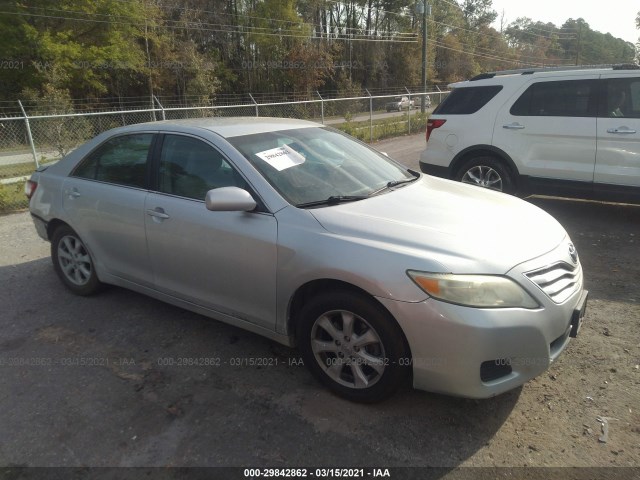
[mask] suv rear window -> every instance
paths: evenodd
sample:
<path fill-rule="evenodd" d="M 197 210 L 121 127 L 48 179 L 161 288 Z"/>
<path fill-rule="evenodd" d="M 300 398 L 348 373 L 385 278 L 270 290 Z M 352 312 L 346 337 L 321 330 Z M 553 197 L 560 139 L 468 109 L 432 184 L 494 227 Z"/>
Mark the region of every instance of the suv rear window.
<path fill-rule="evenodd" d="M 454 89 L 438 107 L 434 110 L 433 114 L 446 114 L 450 115 L 463 114 L 471 114 L 476 112 L 489 102 L 503 87 L 498 85 L 496 86 L 488 86 L 466 87 L 458 88 Z"/>
<path fill-rule="evenodd" d="M 595 117 L 597 113 L 597 80 L 569 80 L 565 81 L 552 81 L 533 83 L 518 99 L 510 109 L 510 113 L 515 116 L 552 116 L 575 117 Z"/>

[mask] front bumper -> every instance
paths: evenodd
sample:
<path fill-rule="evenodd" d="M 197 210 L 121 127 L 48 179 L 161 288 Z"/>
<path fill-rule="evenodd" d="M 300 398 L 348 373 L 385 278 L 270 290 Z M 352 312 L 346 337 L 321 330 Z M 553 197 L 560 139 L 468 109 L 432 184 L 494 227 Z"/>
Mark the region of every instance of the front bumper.
<path fill-rule="evenodd" d="M 450 304 L 430 298 L 416 303 L 377 298 L 396 319 L 404 332 L 411 350 L 414 388 L 469 398 L 488 398 L 517 387 L 544 372 L 568 345 L 571 334 L 576 333 L 586 306 L 587 293 L 583 288 L 583 280 L 581 266 L 576 263 L 577 279 L 574 292 L 561 303 L 555 303 L 523 274 L 558 259 L 560 251 L 567 246 L 564 242 L 559 248 L 531 262 L 526 262 L 509 271 L 509 276 L 519 281 L 538 301 L 540 308 L 534 309 L 513 308 L 497 309 L 481 309 Z"/>

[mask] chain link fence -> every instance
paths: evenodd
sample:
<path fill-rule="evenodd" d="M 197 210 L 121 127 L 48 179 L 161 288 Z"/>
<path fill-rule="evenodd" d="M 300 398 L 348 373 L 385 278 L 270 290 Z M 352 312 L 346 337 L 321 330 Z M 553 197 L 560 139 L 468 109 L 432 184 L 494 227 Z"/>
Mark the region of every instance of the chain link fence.
<path fill-rule="evenodd" d="M 371 95 L 343 98 L 323 98 L 318 92 L 317 99 L 309 100 L 275 102 L 265 98 L 266 102 L 258 102 L 248 93 L 249 101 L 242 95 L 243 104 L 223 105 L 179 106 L 166 107 L 155 97 L 154 106 L 144 109 L 55 114 L 28 113 L 18 101 L 21 111 L 14 110 L 9 115 L 0 113 L 0 214 L 28 208 L 28 203 L 24 193 L 24 182 L 36 168 L 58 160 L 89 139 L 112 128 L 153 121 L 209 117 L 282 117 L 312 120 L 340 129 L 353 136 L 367 142 L 400 135 L 424 131 L 428 112 L 444 99 L 448 92 L 410 93 L 408 89 L 406 93 L 387 95 Z M 387 108 L 390 103 L 401 99 L 405 97 L 410 103 L 400 108 Z M 430 106 L 424 114 L 420 112 L 422 99 L 428 97 Z"/>

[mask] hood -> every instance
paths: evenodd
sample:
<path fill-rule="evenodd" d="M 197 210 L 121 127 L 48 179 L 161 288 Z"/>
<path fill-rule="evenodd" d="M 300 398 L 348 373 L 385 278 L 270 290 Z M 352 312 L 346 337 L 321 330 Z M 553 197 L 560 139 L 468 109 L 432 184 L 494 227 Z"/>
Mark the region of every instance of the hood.
<path fill-rule="evenodd" d="M 423 175 L 420 180 L 396 190 L 361 201 L 308 210 L 327 231 L 337 235 L 361 239 L 385 245 L 391 250 L 403 250 L 426 260 L 425 265 L 433 266 L 434 261 L 440 263 L 443 272 L 504 274 L 515 266 L 544 254 L 558 246 L 566 237 L 566 231 L 553 217 L 537 207 L 515 197 L 472 186 Z"/>

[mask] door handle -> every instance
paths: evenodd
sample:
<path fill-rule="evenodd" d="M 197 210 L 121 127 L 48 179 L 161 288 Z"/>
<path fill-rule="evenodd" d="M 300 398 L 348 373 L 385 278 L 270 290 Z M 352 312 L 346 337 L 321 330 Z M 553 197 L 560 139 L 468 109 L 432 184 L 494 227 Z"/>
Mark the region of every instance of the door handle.
<path fill-rule="evenodd" d="M 523 129 L 526 127 L 516 122 L 512 123 L 503 125 L 503 128 L 506 129 L 512 129 L 514 130 Z"/>
<path fill-rule="evenodd" d="M 155 209 L 147 209 L 146 212 L 148 215 L 157 219 L 162 220 L 168 219 L 171 217 L 167 214 L 166 214 L 162 208 L 159 207 Z"/>
<path fill-rule="evenodd" d="M 607 130 L 608 133 L 617 134 L 635 134 L 636 130 L 630 128 L 625 126 L 621 126 L 623 127 L 611 128 Z"/>
<path fill-rule="evenodd" d="M 75 188 L 71 189 L 66 192 L 69 197 L 73 199 L 73 198 L 77 198 L 81 196 L 80 192 Z"/>

